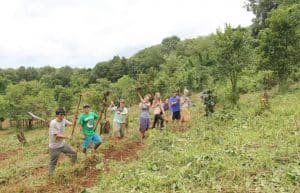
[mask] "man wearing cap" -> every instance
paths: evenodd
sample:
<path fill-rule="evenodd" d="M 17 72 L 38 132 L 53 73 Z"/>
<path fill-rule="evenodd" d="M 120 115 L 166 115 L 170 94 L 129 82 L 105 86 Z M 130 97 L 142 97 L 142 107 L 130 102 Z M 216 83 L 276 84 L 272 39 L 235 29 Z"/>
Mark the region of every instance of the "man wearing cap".
<path fill-rule="evenodd" d="M 84 104 L 83 107 L 83 113 L 80 115 L 79 120 L 79 124 L 81 132 L 83 132 L 84 137 L 83 146 L 83 153 L 86 153 L 87 150 L 91 144 L 92 143 L 94 143 L 94 150 L 95 150 L 101 145 L 102 141 L 101 137 L 94 131 L 94 128 L 95 120 L 98 119 L 98 115 L 96 113 L 88 111 L 90 106 L 88 104 Z"/>
<path fill-rule="evenodd" d="M 64 118 L 65 114 L 64 108 L 60 108 L 56 110 L 56 118 L 54 119 L 50 122 L 49 133 L 49 152 L 50 156 L 48 170 L 48 176 L 52 176 L 54 170 L 58 160 L 60 153 L 64 153 L 65 154 L 69 157 L 71 158 L 72 163 L 75 163 L 77 159 L 77 153 L 66 143 L 65 143 L 64 139 L 68 139 L 69 138 L 64 135 L 65 126 L 73 125 L 72 124 L 72 123 Z"/>
<path fill-rule="evenodd" d="M 113 101 L 109 109 L 110 110 L 114 113 L 113 124 L 113 128 L 112 137 L 116 137 L 123 138 L 125 132 L 124 132 L 126 120 L 126 116 L 128 112 L 127 108 L 125 106 L 125 101 L 124 99 L 120 99 L 119 104 L 118 106 L 114 106 Z"/>

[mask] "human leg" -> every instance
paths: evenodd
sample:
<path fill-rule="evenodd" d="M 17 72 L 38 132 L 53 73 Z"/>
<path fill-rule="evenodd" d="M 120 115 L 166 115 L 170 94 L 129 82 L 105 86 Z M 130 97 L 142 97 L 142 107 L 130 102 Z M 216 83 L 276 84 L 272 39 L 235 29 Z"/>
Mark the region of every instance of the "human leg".
<path fill-rule="evenodd" d="M 58 160 L 61 150 L 61 148 L 57 148 L 55 149 L 49 148 L 49 154 L 50 158 L 49 159 L 48 174 L 50 176 L 52 175 Z"/>
<path fill-rule="evenodd" d="M 102 138 L 96 133 L 92 136 L 92 140 L 95 146 L 94 145 L 94 150 L 96 150 L 102 143 Z"/>
<path fill-rule="evenodd" d="M 67 156 L 71 158 L 71 162 L 74 163 L 77 161 L 77 153 L 67 144 L 65 144 L 62 149 L 62 152 L 67 155 Z"/>

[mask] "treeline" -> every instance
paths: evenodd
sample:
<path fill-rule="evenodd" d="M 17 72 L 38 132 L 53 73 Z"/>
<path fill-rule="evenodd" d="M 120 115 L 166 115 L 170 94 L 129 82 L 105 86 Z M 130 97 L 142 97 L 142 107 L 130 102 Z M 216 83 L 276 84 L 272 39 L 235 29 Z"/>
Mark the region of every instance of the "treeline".
<path fill-rule="evenodd" d="M 246 28 L 239 27 L 234 28 L 227 24 L 224 30 L 219 30 L 214 34 L 204 37 L 182 40 L 176 36 L 168 37 L 162 40 L 161 44 L 144 49 L 129 58 L 115 56 L 111 60 L 97 63 L 94 68 L 74 68 L 67 66 L 60 68 L 55 68 L 47 66 L 41 68 L 23 67 L 16 69 L 0 69 L 0 117 L 18 121 L 29 119 L 27 112 L 32 112 L 44 118 L 50 118 L 53 114 L 53 110 L 58 106 L 64 107 L 70 114 L 74 111 L 80 93 L 85 93 L 83 100 L 91 104 L 95 111 L 101 110 L 105 94 L 110 93 L 110 100 L 126 99 L 128 106 L 138 101 L 137 90 L 142 94 L 160 92 L 166 97 L 175 89 L 181 91 L 184 87 L 196 92 L 204 89 L 225 88 L 226 100 L 235 105 L 238 101 L 240 93 L 248 92 L 277 85 L 283 90 L 290 82 L 299 81 L 300 75 L 299 69 L 300 63 L 300 3 L 296 0 L 247 0 L 247 9 L 255 14 L 253 24 Z"/>

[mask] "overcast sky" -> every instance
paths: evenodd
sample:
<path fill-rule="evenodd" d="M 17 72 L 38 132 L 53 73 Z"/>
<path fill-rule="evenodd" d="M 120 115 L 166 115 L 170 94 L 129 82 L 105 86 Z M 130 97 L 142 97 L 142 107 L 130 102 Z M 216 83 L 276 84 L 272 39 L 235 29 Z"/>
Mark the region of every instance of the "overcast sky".
<path fill-rule="evenodd" d="M 110 59 L 115 55 L 129 57 L 143 48 L 160 43 L 164 37 L 176 35 L 182 39 L 191 38 L 214 33 L 218 27 L 223 28 L 225 23 L 229 23 L 233 26 L 241 25 L 246 26 L 250 25 L 253 15 L 243 7 L 245 0 L 122 0 L 0 0 L 0 68 L 17 68 L 21 66 L 41 67 L 47 65 L 58 67 L 69 65 L 73 67 L 94 67 L 97 62 Z"/>

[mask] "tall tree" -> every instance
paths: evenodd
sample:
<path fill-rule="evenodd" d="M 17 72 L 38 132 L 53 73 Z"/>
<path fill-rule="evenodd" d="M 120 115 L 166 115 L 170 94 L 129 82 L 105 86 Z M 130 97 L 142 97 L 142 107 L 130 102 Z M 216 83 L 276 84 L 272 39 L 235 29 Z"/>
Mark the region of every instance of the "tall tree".
<path fill-rule="evenodd" d="M 299 0 L 247 0 L 246 6 L 248 11 L 252 11 L 255 16 L 254 20 L 253 18 L 252 31 L 253 35 L 256 36 L 259 34 L 260 30 L 264 29 L 266 26 L 266 20 L 269 16 L 269 15 L 273 9 L 274 10 L 280 5 L 286 5 L 290 4 L 299 3 Z"/>
<path fill-rule="evenodd" d="M 296 4 L 292 6 L 282 6 L 276 10 L 272 12 L 271 16 L 267 20 L 267 27 L 259 33 L 259 44 L 260 42 L 259 50 L 261 57 L 260 67 L 269 70 L 273 71 L 279 82 L 281 89 L 284 84 L 294 68 L 299 64 L 299 56 L 300 51 L 299 47 L 300 43 L 300 4 Z"/>
<path fill-rule="evenodd" d="M 230 80 L 231 86 L 231 95 L 230 99 L 233 104 L 237 104 L 239 98 L 238 85 L 238 79 L 240 74 L 247 64 L 248 63 L 250 50 L 249 45 L 249 36 L 247 31 L 240 26 L 234 29 L 230 25 L 226 25 L 223 34 L 219 29 L 217 32 L 217 37 L 215 42 L 217 51 L 217 58 L 219 65 L 219 70 Z"/>

